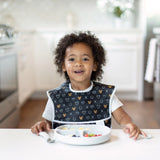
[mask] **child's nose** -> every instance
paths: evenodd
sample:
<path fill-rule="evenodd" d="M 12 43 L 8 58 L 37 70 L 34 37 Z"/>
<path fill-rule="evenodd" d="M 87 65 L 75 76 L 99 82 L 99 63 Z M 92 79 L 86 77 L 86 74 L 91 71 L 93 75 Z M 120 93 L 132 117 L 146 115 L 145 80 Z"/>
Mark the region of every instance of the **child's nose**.
<path fill-rule="evenodd" d="M 79 60 L 76 62 L 76 66 L 82 66 L 82 62 L 83 61 Z"/>

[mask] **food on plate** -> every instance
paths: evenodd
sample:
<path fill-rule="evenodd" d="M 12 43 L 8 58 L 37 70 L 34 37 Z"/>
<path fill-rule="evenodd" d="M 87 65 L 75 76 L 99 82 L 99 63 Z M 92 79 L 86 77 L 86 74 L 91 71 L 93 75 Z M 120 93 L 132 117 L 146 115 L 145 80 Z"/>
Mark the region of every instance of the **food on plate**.
<path fill-rule="evenodd" d="M 95 134 L 91 133 L 91 134 L 86 133 L 84 136 L 85 137 L 93 137 L 102 136 L 102 134 Z"/>

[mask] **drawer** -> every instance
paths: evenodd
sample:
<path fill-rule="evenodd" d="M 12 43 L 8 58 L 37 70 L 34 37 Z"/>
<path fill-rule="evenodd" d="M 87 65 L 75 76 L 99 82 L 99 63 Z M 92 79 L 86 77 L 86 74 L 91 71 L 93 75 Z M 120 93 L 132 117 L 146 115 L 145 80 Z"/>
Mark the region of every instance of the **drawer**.
<path fill-rule="evenodd" d="M 138 44 L 140 39 L 138 35 L 136 34 L 128 34 L 130 35 L 126 34 L 122 34 L 118 33 L 120 34 L 99 34 L 98 36 L 101 42 L 106 44 L 114 44 L 112 45 L 121 44 L 125 44 L 123 45 L 130 44 Z"/>

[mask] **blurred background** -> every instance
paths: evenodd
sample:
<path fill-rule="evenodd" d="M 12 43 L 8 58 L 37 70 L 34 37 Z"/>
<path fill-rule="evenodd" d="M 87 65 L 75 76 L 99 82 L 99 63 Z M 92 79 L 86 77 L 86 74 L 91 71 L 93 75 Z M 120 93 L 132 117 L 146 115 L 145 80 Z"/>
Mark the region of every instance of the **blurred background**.
<path fill-rule="evenodd" d="M 0 128 L 30 128 L 36 121 L 40 120 L 47 100 L 46 91 L 54 88 L 60 85 L 65 79 L 56 73 L 56 68 L 53 62 L 54 56 L 53 52 L 59 40 L 64 35 L 76 31 L 90 31 L 96 35 L 100 40 L 107 52 L 107 64 L 104 68 L 103 83 L 112 84 L 116 85 L 117 90 L 116 94 L 124 104 L 124 108 L 133 118 L 136 123 L 142 128 L 160 128 L 160 120 L 159 116 L 160 110 L 160 51 L 159 47 L 160 31 L 160 12 L 156 0 L 74 0 L 18 0 L 0 0 Z M 117 124 L 113 123 L 113 128 L 118 128 Z"/>

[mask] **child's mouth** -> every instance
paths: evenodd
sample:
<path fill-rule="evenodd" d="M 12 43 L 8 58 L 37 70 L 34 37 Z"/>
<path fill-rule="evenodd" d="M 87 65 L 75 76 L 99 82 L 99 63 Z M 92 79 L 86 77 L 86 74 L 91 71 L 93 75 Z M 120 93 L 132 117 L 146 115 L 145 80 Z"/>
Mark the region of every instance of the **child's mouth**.
<path fill-rule="evenodd" d="M 81 71 L 73 71 L 77 74 L 79 74 L 85 72 L 83 71 L 79 70 Z"/>

